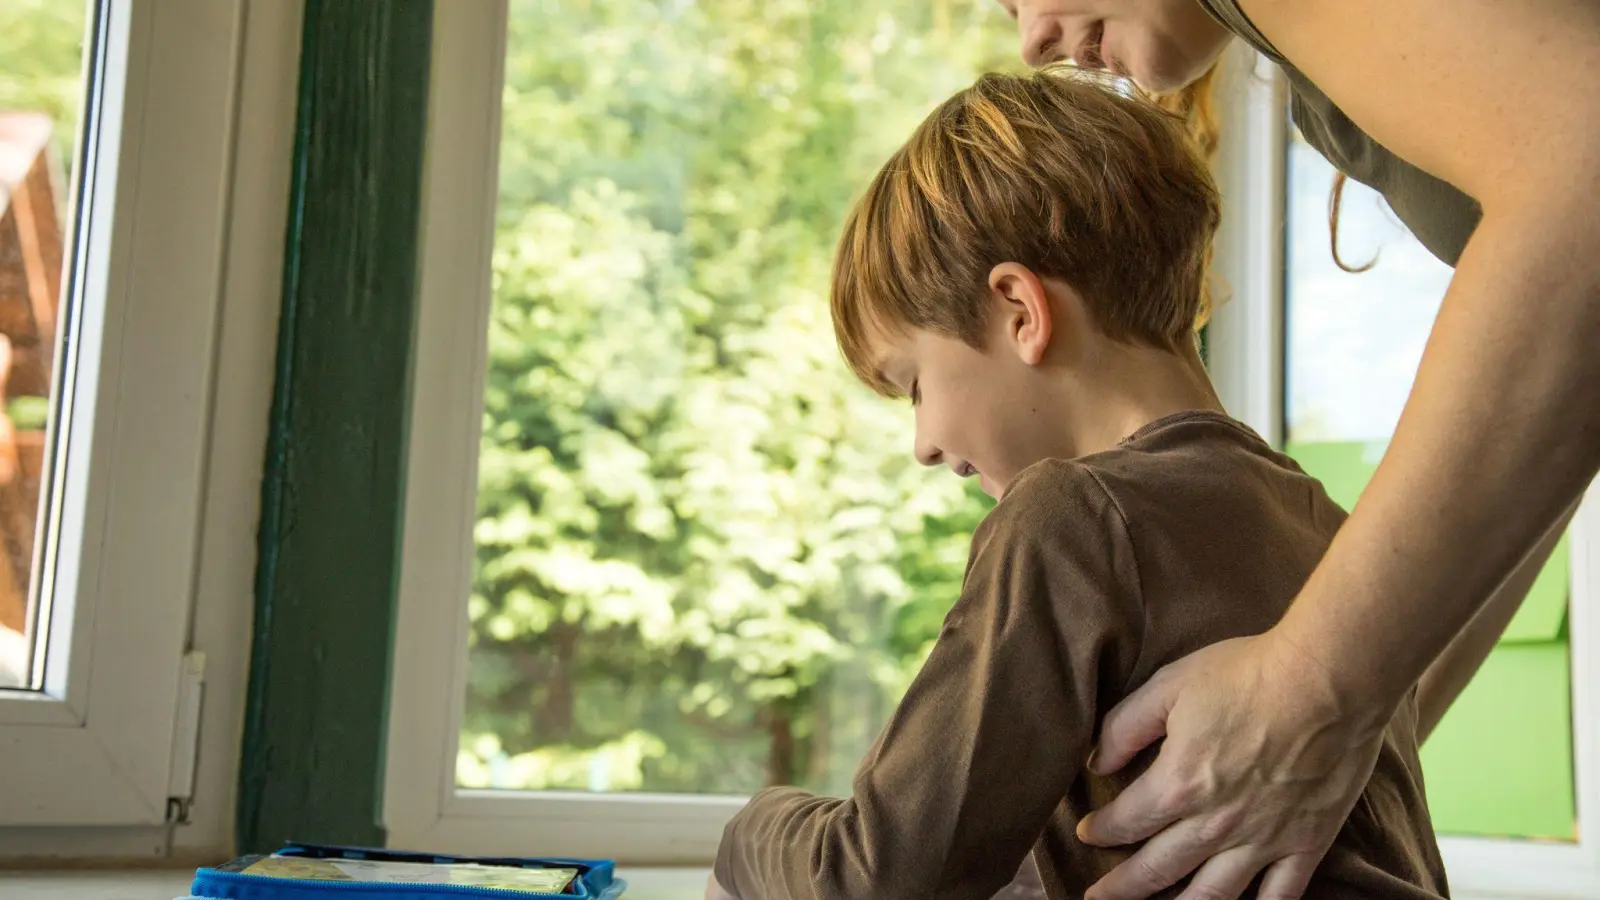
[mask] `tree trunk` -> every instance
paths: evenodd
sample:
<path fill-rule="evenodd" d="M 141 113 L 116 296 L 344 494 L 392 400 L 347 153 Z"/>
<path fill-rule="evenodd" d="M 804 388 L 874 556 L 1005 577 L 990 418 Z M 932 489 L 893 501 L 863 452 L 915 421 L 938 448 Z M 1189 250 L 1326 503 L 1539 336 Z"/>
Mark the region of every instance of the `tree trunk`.
<path fill-rule="evenodd" d="M 824 791 L 829 782 L 833 728 L 832 679 L 825 679 L 812 689 L 812 726 L 810 738 L 807 744 L 807 784 Z"/>
<path fill-rule="evenodd" d="M 575 676 L 577 648 L 582 631 L 582 626 L 559 622 L 548 631 L 553 657 L 544 692 L 545 701 L 535 714 L 535 737 L 541 743 L 560 743 L 570 739 L 574 725 L 575 695 Z"/>
<path fill-rule="evenodd" d="M 775 701 L 768 707 L 769 749 L 766 784 L 773 787 L 794 784 L 796 754 L 795 738 L 792 719 L 794 708 L 792 700 L 786 698 Z"/>

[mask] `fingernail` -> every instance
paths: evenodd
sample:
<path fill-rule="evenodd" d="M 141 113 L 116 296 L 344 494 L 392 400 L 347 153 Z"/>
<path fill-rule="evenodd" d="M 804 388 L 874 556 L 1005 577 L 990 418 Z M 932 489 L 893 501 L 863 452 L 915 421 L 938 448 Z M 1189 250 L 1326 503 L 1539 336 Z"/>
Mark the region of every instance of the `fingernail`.
<path fill-rule="evenodd" d="M 1098 750 L 1096 749 L 1091 751 L 1087 761 L 1086 766 L 1091 773 L 1096 774 L 1101 774 L 1097 767 L 1098 757 Z"/>
<path fill-rule="evenodd" d="M 1080 841 L 1086 841 L 1086 837 L 1088 833 L 1089 818 L 1085 817 L 1078 822 L 1075 831 L 1076 835 Z"/>

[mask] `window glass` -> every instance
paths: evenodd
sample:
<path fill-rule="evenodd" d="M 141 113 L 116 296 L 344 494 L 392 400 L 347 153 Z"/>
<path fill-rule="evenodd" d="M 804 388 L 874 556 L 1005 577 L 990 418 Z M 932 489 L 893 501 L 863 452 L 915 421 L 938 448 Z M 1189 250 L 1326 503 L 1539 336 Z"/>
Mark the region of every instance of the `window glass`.
<path fill-rule="evenodd" d="M 920 663 L 958 589 L 971 530 L 988 507 L 975 487 L 914 462 L 910 406 L 882 401 L 854 382 L 838 356 L 827 311 L 832 248 L 850 201 L 928 111 L 983 70 L 1013 66 L 1015 27 L 994 4 L 977 0 L 618 2 L 512 0 L 510 20 L 471 622 L 470 680 L 457 773 L 462 787 L 741 794 L 778 782 L 840 792 Z"/>
<path fill-rule="evenodd" d="M 77 140 L 86 94 L 84 42 L 93 10 L 81 0 L 8 0 L 0 6 L 0 689 L 36 688 L 41 684 L 44 651 L 51 621 L 49 598 L 37 590 L 35 554 L 40 518 L 49 492 L 54 373 L 67 321 L 64 256 L 71 246 L 76 217 L 69 196 L 70 177 L 78 165 Z"/>

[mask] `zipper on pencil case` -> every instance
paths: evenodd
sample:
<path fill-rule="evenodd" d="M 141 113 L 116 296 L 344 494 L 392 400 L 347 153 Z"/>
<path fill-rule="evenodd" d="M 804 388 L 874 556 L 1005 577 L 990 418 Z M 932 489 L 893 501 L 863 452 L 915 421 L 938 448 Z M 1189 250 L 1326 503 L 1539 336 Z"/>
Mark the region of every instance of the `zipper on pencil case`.
<path fill-rule="evenodd" d="M 212 871 L 198 877 L 195 887 L 246 886 L 250 900 L 276 900 L 270 894 L 262 893 L 261 889 L 286 888 L 286 896 L 295 900 L 319 900 L 323 894 L 331 900 L 340 893 L 378 894 L 380 900 L 387 894 L 395 900 L 427 900 L 432 897 L 498 897 L 525 900 L 610 900 L 620 894 L 627 882 L 614 878 L 606 889 L 597 893 L 579 879 L 580 891 L 572 893 L 538 893 L 512 889 L 472 885 L 393 882 L 395 883 L 318 881 L 228 872 Z M 231 900 L 197 893 L 191 887 L 191 895 L 209 900 Z"/>

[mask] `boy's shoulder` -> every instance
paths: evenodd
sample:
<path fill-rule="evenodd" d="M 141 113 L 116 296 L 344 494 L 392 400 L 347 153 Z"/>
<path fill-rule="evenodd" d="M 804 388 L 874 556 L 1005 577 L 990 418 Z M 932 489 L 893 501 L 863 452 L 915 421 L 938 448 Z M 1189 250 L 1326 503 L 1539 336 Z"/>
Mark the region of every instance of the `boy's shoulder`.
<path fill-rule="evenodd" d="M 1109 511 L 1114 511 L 1115 503 L 1092 464 L 1080 459 L 1049 458 L 1032 464 L 1014 478 L 983 524 L 990 529 L 1031 531 L 1042 528 L 1052 532 L 1081 523 L 1086 516 L 1097 518 Z"/>
<path fill-rule="evenodd" d="M 952 609 L 948 623 L 975 617 L 1026 622 L 1030 630 L 1052 631 L 1060 637 L 1070 657 L 1099 655 L 1112 646 L 1119 647 L 1119 672 L 1133 657 L 1122 653 L 1134 647 L 1143 618 L 1143 597 L 1133 539 L 1119 505 L 1092 465 L 1073 459 L 1044 459 L 1014 477 L 1005 494 L 974 535 L 961 601 Z"/>
<path fill-rule="evenodd" d="M 1051 556 L 1126 542 L 1126 524 L 1113 494 L 1107 489 L 1094 465 L 1084 460 L 1052 458 L 1038 461 L 1017 475 L 973 536 L 974 556 L 991 554 L 1011 558 L 1041 554 Z"/>
<path fill-rule="evenodd" d="M 1257 491 L 1267 482 L 1294 485 L 1294 489 L 1315 484 L 1291 459 L 1274 450 L 1246 426 L 1219 412 L 1195 411 L 1163 417 L 1139 429 L 1114 448 L 1075 459 L 1045 459 L 1018 474 L 984 524 L 994 530 L 1017 535 L 1059 535 L 1073 529 L 1110 527 L 1126 533 L 1131 519 L 1150 506 L 1190 506 Z"/>
<path fill-rule="evenodd" d="M 1114 448 L 1075 460 L 1131 518 L 1143 507 L 1189 507 L 1253 497 L 1259 499 L 1320 492 L 1320 487 L 1294 460 L 1273 448 L 1248 426 L 1221 412 L 1198 410 L 1162 417 L 1140 428 Z"/>

